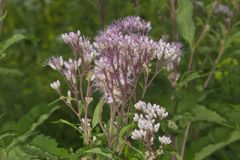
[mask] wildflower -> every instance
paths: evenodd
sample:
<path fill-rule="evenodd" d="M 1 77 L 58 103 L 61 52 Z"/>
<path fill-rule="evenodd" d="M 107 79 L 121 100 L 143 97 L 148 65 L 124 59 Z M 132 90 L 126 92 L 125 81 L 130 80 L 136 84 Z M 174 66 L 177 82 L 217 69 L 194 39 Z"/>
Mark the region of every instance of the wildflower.
<path fill-rule="evenodd" d="M 228 6 L 220 3 L 218 3 L 215 8 L 214 11 L 216 13 L 221 13 L 227 15 L 232 15 L 232 12 Z"/>
<path fill-rule="evenodd" d="M 86 122 L 88 128 L 90 128 L 91 124 L 91 119 L 84 120 L 86 119 L 82 118 L 81 120 L 83 125 L 85 125 Z"/>
<path fill-rule="evenodd" d="M 71 95 L 71 91 L 69 89 L 67 92 L 67 100 L 66 101 L 69 105 L 71 102 L 71 97 L 72 99 Z"/>
<path fill-rule="evenodd" d="M 75 56 L 80 55 L 81 58 L 86 62 L 91 62 L 95 53 L 95 49 L 94 51 L 93 46 L 87 37 L 81 36 L 80 31 L 75 32 L 71 32 L 62 34 L 62 38 L 65 43 L 69 45 L 75 55 Z"/>
<path fill-rule="evenodd" d="M 170 144 L 171 143 L 171 139 L 169 137 L 163 136 L 161 137 L 159 137 L 159 142 L 164 145 Z"/>
<path fill-rule="evenodd" d="M 93 142 L 93 144 L 96 140 L 96 136 L 93 136 L 92 140 Z"/>
<path fill-rule="evenodd" d="M 50 66 L 53 70 L 60 70 L 63 65 L 63 60 L 62 56 L 55 56 L 57 57 L 52 57 L 47 60 L 46 64 Z"/>
<path fill-rule="evenodd" d="M 138 129 L 133 130 L 131 137 L 132 139 L 137 140 L 142 140 L 145 144 L 147 147 L 146 157 L 151 157 L 151 159 L 155 159 L 157 154 L 156 155 L 152 152 L 152 148 L 151 147 L 153 143 L 155 138 L 154 133 L 158 132 L 160 127 L 160 120 L 161 120 L 168 116 L 168 112 L 166 112 L 164 108 L 159 106 L 160 105 L 153 104 L 153 105 L 149 103 L 147 105 L 145 102 L 139 101 L 139 102 L 135 104 L 136 111 L 141 113 L 136 113 L 135 114 L 133 120 L 137 123 Z M 171 139 L 165 136 L 161 136 L 163 137 L 159 137 L 159 142 L 160 140 L 161 145 L 166 145 L 171 143 Z M 162 148 L 162 146 L 159 147 Z"/>
<path fill-rule="evenodd" d="M 142 34 L 146 34 L 150 31 L 151 27 L 151 26 L 150 22 L 147 22 L 141 19 L 140 17 L 136 16 L 131 16 L 124 18 L 117 21 L 113 22 L 113 24 L 108 27 L 108 30 L 117 30 L 118 32 L 122 32 L 124 34 L 138 33 Z"/>
<path fill-rule="evenodd" d="M 153 133 L 155 133 L 159 131 L 160 123 L 156 122 L 166 117 L 167 117 L 168 114 L 163 107 L 159 107 L 161 106 L 155 104 L 153 105 L 149 103 L 147 105 L 145 102 L 139 101 L 139 102 L 135 104 L 135 108 L 139 111 L 141 112 L 141 114 L 135 113 L 133 120 L 136 122 L 137 122 L 139 130 L 137 130 L 135 129 L 132 133 L 132 139 L 140 139 L 147 140 L 147 132 L 149 132 L 152 136 L 153 138 Z"/>
<path fill-rule="evenodd" d="M 181 44 L 177 43 L 168 43 L 166 42 L 162 39 L 159 40 L 159 44 L 158 46 L 159 48 L 157 54 L 157 59 L 158 59 L 165 63 L 165 64 L 169 64 L 171 62 L 177 62 L 175 63 L 179 64 L 181 56 Z M 168 66 L 166 67 L 169 71 L 170 70 L 173 68 Z"/>
<path fill-rule="evenodd" d="M 145 34 L 150 30 L 150 23 L 146 22 L 142 20 L 138 17 L 128 17 L 121 20 L 116 21 L 112 24 L 105 30 L 101 32 L 95 39 L 94 46 L 96 50 L 96 55 L 94 72 L 95 76 L 94 80 L 97 88 L 105 93 L 105 98 L 108 103 L 120 103 L 126 101 L 133 91 L 134 86 L 137 82 L 144 68 L 148 67 L 151 61 L 157 53 L 158 49 L 158 44 Z"/>
<path fill-rule="evenodd" d="M 60 88 L 60 81 L 58 80 L 50 84 L 51 88 L 53 88 L 55 90 L 59 90 Z"/>
<path fill-rule="evenodd" d="M 179 65 L 181 58 L 181 49 L 182 45 L 179 43 L 168 43 L 166 42 L 162 39 L 160 39 L 159 44 L 159 49 L 157 55 L 157 59 L 163 63 L 164 63 L 164 66 L 170 73 L 168 77 L 169 80 L 172 84 L 172 86 L 175 86 L 178 79 L 180 75 L 177 72 L 177 66 Z"/>

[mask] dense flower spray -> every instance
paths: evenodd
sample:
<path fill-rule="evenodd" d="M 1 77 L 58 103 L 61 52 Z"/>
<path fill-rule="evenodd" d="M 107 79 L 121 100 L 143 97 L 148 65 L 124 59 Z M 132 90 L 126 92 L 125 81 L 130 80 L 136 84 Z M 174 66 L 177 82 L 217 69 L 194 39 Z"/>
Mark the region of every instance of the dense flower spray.
<path fill-rule="evenodd" d="M 133 120 L 137 123 L 138 129 L 135 129 L 132 133 L 132 134 L 131 138 L 135 140 L 140 140 L 144 142 L 147 152 L 146 150 L 146 155 L 147 159 L 155 159 L 155 158 L 163 153 L 162 149 L 164 145 L 170 144 L 171 142 L 170 138 L 166 136 L 158 137 L 158 139 L 161 145 L 160 146 L 155 152 L 155 154 L 152 146 L 154 142 L 155 138 L 155 134 L 159 131 L 160 125 L 160 121 L 168 116 L 168 112 L 166 112 L 164 108 L 159 106 L 159 105 L 147 103 L 140 101 L 139 102 L 135 104 L 135 106 L 137 113 L 135 113 Z"/>
<path fill-rule="evenodd" d="M 138 17 L 128 17 L 128 18 L 116 21 L 98 35 L 95 39 L 96 40 L 95 44 L 97 56 L 95 62 L 96 65 L 94 69 L 96 86 L 105 94 L 106 101 L 109 103 L 116 103 L 120 104 L 127 101 L 129 96 L 133 94 L 135 86 L 144 68 L 148 67 L 152 59 L 156 56 L 158 49 L 158 44 L 151 39 L 147 34 L 150 29 L 150 24 L 142 20 Z"/>
<path fill-rule="evenodd" d="M 146 155 L 150 160 L 162 153 L 162 146 L 168 144 L 172 141 L 166 136 L 158 137 L 158 141 L 161 145 L 156 154 L 151 145 L 155 140 L 155 133 L 159 132 L 160 121 L 168 115 L 164 108 L 157 105 L 146 104 L 140 101 L 134 105 L 137 111 L 134 117 L 129 113 L 131 107 L 130 102 L 135 103 L 140 96 L 135 92 L 140 82 L 143 78 L 142 86 L 143 90 L 141 98 L 144 98 L 146 91 L 156 77 L 163 68 L 170 72 L 168 78 L 174 87 L 179 76 L 177 70 L 181 57 L 181 45 L 178 43 L 169 43 L 164 39 L 155 42 L 149 35 L 151 28 L 151 24 L 138 17 L 131 16 L 115 21 L 103 30 L 99 32 L 92 42 L 86 37 L 82 35 L 79 31 L 62 34 L 62 39 L 72 50 L 73 56 L 65 61 L 62 56 L 51 57 L 46 63 L 53 69 L 60 73 L 68 86 L 68 91 L 63 95 L 59 79 L 49 85 L 59 94 L 61 98 L 79 119 L 80 127 L 79 125 L 80 132 L 83 132 L 83 140 L 86 145 L 92 145 L 96 140 L 92 134 L 91 118 L 89 117 L 88 108 L 93 99 L 92 96 L 92 91 L 97 90 L 103 93 L 104 100 L 110 108 L 110 118 L 109 123 L 103 124 L 104 122 L 100 121 L 99 124 L 108 141 L 108 146 L 111 148 L 118 144 L 118 139 L 121 128 L 133 119 L 138 123 L 138 128 L 132 132 L 132 138 L 140 140 L 144 142 L 146 147 Z M 149 73 L 154 70 L 153 74 Z"/>

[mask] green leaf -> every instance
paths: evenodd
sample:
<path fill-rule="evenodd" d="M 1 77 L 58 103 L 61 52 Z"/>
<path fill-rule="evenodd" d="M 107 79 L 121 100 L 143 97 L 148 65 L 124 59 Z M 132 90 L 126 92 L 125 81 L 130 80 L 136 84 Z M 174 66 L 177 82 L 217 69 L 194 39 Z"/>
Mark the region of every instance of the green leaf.
<path fill-rule="evenodd" d="M 17 122 L 13 122 L 9 121 L 0 129 L 0 133 L 3 133 L 8 131 L 12 131 L 17 133 L 18 134 L 22 134 L 26 132 L 31 130 L 32 132 L 38 126 L 42 123 L 55 111 L 61 107 L 59 106 L 57 106 L 51 107 L 44 104 L 43 105 L 39 105 L 34 107 Z"/>
<path fill-rule="evenodd" d="M 33 157 L 27 154 L 20 149 L 20 147 L 15 147 L 11 150 L 10 151 L 7 155 L 7 160 L 32 160 Z"/>
<path fill-rule="evenodd" d="M 131 124 L 130 124 L 126 126 L 125 126 L 121 129 L 119 133 L 119 137 L 118 141 L 119 143 L 117 148 L 119 149 L 123 147 L 125 144 L 124 140 L 124 136 L 128 130 L 129 131 L 131 128 L 135 127 L 135 124 L 133 123 Z"/>
<path fill-rule="evenodd" d="M 100 120 L 101 122 L 101 116 L 103 108 L 103 106 L 105 102 L 103 98 L 101 98 L 95 109 L 94 114 L 92 120 L 92 128 L 96 127 L 96 126 L 99 122 Z"/>
<path fill-rule="evenodd" d="M 3 138 L 14 136 L 16 134 L 10 133 L 5 133 L 1 135 L 0 136 L 0 140 L 5 139 Z"/>
<path fill-rule="evenodd" d="M 20 149 L 25 153 L 30 156 L 33 156 L 30 158 L 35 159 L 36 159 L 36 157 L 40 160 L 46 160 L 44 159 L 51 160 L 58 160 L 60 159 L 56 156 L 52 155 L 45 151 L 33 145 L 27 144 L 23 145 L 25 146 L 22 145 L 18 147 L 22 147 Z"/>
<path fill-rule="evenodd" d="M 4 53 L 0 53 L 0 60 L 1 60 L 6 57 L 6 54 Z"/>
<path fill-rule="evenodd" d="M 2 113 L 1 115 L 0 113 L 0 119 L 4 117 L 6 113 Z"/>
<path fill-rule="evenodd" d="M 5 12 L 3 16 L 0 17 L 0 22 L 2 22 L 5 18 L 7 16 L 7 12 Z"/>
<path fill-rule="evenodd" d="M 33 133 L 37 127 L 41 124 L 55 111 L 60 108 L 59 106 L 51 107 L 50 107 L 46 105 L 41 105 L 35 107 L 28 113 L 21 118 L 17 123 L 13 122 L 9 122 L 7 123 L 1 128 L 0 133 L 10 132 L 14 134 L 17 134 L 17 137 L 10 142 L 7 147 L 7 150 L 9 150 L 18 144 L 21 143 L 25 142 Z"/>
<path fill-rule="evenodd" d="M 14 69 L 4 68 L 0 67 L 0 74 L 5 75 L 9 75 L 22 76 L 23 74 L 23 73 L 16 69 Z"/>
<path fill-rule="evenodd" d="M 10 38 L 5 41 L 0 43 L 0 54 L 1 54 L 8 48 L 15 43 L 19 41 L 27 38 L 27 37 L 21 34 L 16 34 L 14 35 Z"/>
<path fill-rule="evenodd" d="M 68 156 L 69 154 L 67 150 L 63 148 L 59 148 L 57 143 L 56 140 L 52 139 L 49 137 L 43 135 L 39 135 L 33 139 L 30 143 L 32 145 L 39 148 L 45 152 L 48 152 L 49 154 L 58 156 L 63 157 Z"/>
<path fill-rule="evenodd" d="M 138 149 L 134 147 L 129 143 L 124 143 L 127 145 L 135 151 L 144 159 L 146 159 L 145 155 L 142 153 L 144 152 L 142 152 Z"/>
<path fill-rule="evenodd" d="M 200 151 L 196 153 L 195 152 L 194 159 L 192 160 L 202 160 L 204 159 L 216 151 L 234 142 L 238 140 L 240 140 L 240 130 L 238 129 L 235 130 L 230 133 L 229 138 L 225 141 L 217 142 L 219 143 L 210 144 L 201 149 L 201 151 Z"/>
<path fill-rule="evenodd" d="M 179 98 L 178 96 L 179 101 L 177 107 L 177 113 L 189 112 L 190 111 L 196 106 L 199 101 L 199 98 L 205 93 L 203 92 L 199 92 L 192 88 L 187 88 L 189 89 L 183 89 L 179 90 L 178 94 Z"/>
<path fill-rule="evenodd" d="M 235 33 L 228 38 L 225 45 L 226 47 L 230 47 L 228 46 L 233 42 L 237 40 L 240 40 L 240 31 L 236 33 Z"/>
<path fill-rule="evenodd" d="M 177 85 L 177 89 L 181 89 L 182 87 L 186 85 L 190 82 L 196 79 L 206 76 L 206 74 L 202 75 L 197 72 L 187 72 L 186 74 L 185 72 L 179 81 L 179 83 Z"/>
<path fill-rule="evenodd" d="M 61 123 L 69 126 L 73 128 L 79 132 L 80 133 L 82 133 L 80 129 L 74 124 L 66 120 L 62 119 L 59 120 L 55 122 L 52 123 Z"/>
<path fill-rule="evenodd" d="M 192 49 L 193 46 L 195 30 L 195 27 L 194 22 L 192 17 L 193 15 L 193 6 L 191 0 L 181 0 L 179 1 L 178 1 L 177 18 L 177 23 L 178 29 L 181 35 L 189 44 Z"/>
<path fill-rule="evenodd" d="M 89 153 L 98 154 L 103 156 L 112 160 L 114 160 L 114 159 L 111 153 L 103 151 L 102 149 L 98 148 L 93 148 L 91 149 L 86 151 L 85 153 Z"/>
<path fill-rule="evenodd" d="M 193 121 L 205 121 L 217 123 L 225 126 L 230 126 L 226 123 L 227 121 L 227 120 L 216 112 L 201 105 L 199 105 L 195 106 L 192 110 L 192 112 L 194 115 Z"/>

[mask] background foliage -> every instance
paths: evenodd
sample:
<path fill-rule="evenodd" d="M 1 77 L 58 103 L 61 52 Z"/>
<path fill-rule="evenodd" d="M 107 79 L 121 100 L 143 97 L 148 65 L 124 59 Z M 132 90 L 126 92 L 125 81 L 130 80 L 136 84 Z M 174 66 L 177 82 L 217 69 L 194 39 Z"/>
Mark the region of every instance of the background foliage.
<path fill-rule="evenodd" d="M 69 110 L 59 103 L 60 107 L 45 105 L 57 99 L 54 93 L 49 86 L 50 82 L 59 77 L 43 65 L 45 60 L 52 55 L 63 55 L 67 57 L 70 51 L 60 39 L 60 33 L 79 30 L 85 35 L 92 37 L 96 34 L 98 30 L 109 24 L 112 20 L 130 15 L 138 15 L 152 23 L 151 36 L 156 40 L 164 35 L 168 36 L 169 40 L 182 42 L 183 48 L 182 62 L 179 69 L 182 76 L 174 89 L 165 77 L 160 75 L 154 82 L 147 94 L 146 101 L 157 103 L 165 106 L 171 114 L 170 118 L 178 125 L 178 129 L 167 131 L 174 135 L 179 136 L 177 146 L 181 144 L 187 127 L 191 125 L 188 138 L 186 144 L 185 159 L 194 160 L 206 159 L 211 160 L 227 160 L 240 159 L 240 131 L 239 127 L 240 121 L 240 43 L 240 2 L 236 0 L 229 1 L 223 0 L 218 2 L 229 7 L 233 14 L 231 18 L 231 27 L 228 27 L 229 15 L 213 11 L 211 18 L 207 18 L 214 4 L 212 0 L 196 1 L 192 0 L 180 0 L 176 6 L 175 20 L 173 14 L 171 0 L 63 0 L 6 0 L 5 6 L 6 16 L 0 19 L 3 24 L 3 29 L 0 36 L 0 123 L 0 146 L 6 146 L 10 153 L 8 159 L 12 159 L 26 151 L 30 155 L 36 156 L 39 149 L 44 150 L 44 145 L 48 144 L 50 149 L 43 153 L 48 155 L 38 155 L 42 157 L 49 157 L 53 159 L 59 156 L 71 155 L 70 151 L 62 148 L 70 148 L 74 151 L 81 146 L 77 132 L 68 126 L 58 123 L 53 123 L 60 119 L 66 119 L 72 122 L 76 121 Z M 206 87 L 204 84 L 214 65 L 215 67 L 212 77 Z M 188 68 L 191 54 L 193 55 L 192 67 Z M 181 147 L 176 147 L 179 154 Z M 4 152 L 1 148 L 0 153 L 4 156 Z M 28 141 L 27 145 L 18 145 L 24 143 Z M 200 37 L 202 42 L 197 44 Z M 201 38 L 202 31 L 205 36 Z M 93 104 L 91 111 L 95 110 Z M 15 41 L 17 43 L 10 47 Z"/>

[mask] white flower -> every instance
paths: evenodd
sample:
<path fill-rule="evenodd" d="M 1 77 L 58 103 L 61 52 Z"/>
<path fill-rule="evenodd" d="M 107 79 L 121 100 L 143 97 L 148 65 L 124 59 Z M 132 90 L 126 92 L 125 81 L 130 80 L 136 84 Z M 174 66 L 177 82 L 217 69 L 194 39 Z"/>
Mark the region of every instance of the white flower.
<path fill-rule="evenodd" d="M 160 123 L 156 123 L 158 124 L 154 125 L 154 132 L 158 132 L 160 125 Z"/>
<path fill-rule="evenodd" d="M 159 105 L 149 103 L 145 104 L 147 103 L 140 101 L 139 102 L 135 104 L 135 107 L 138 112 L 142 112 L 140 113 L 135 113 L 134 117 L 133 118 L 134 121 L 137 122 L 138 129 L 135 129 L 132 133 L 132 134 L 131 138 L 135 140 L 137 140 L 137 139 L 145 141 L 147 143 L 152 145 L 154 141 L 155 135 L 154 137 L 154 133 L 158 132 L 160 127 L 160 121 L 166 117 L 167 117 L 168 113 L 168 112 L 165 111 L 165 108 L 159 106 Z M 159 137 L 159 141 L 160 141 L 162 145 L 171 143 L 171 141 L 169 137 L 163 136 L 164 137 Z"/>
<path fill-rule="evenodd" d="M 70 104 L 71 102 L 71 92 L 72 91 L 68 90 L 67 95 L 67 103 Z"/>
<path fill-rule="evenodd" d="M 58 80 L 50 84 L 51 88 L 53 88 L 55 90 L 59 90 L 60 88 L 60 81 Z"/>
<path fill-rule="evenodd" d="M 93 136 L 93 139 L 92 139 L 94 143 L 96 140 L 96 136 Z"/>
<path fill-rule="evenodd" d="M 162 145 L 166 145 L 171 143 L 171 139 L 169 137 L 163 136 L 161 137 L 159 137 L 159 141 Z"/>

